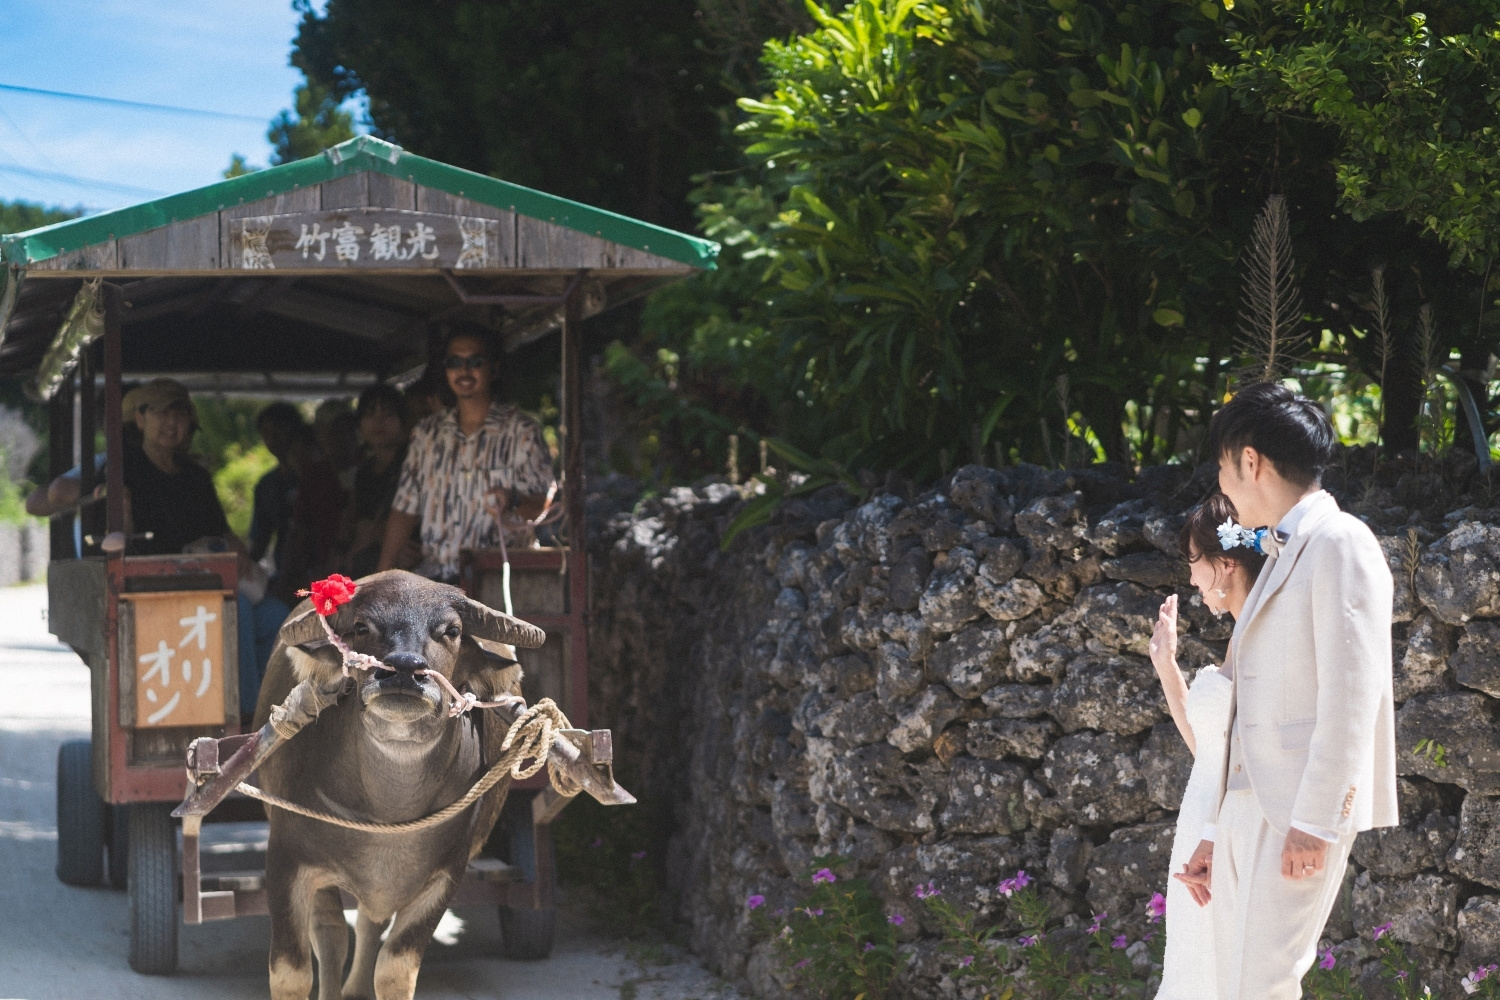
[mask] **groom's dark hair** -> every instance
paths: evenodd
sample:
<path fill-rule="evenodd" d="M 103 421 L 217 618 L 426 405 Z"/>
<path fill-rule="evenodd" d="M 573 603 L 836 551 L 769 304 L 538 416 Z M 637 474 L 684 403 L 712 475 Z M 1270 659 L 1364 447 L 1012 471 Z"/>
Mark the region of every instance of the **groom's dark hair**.
<path fill-rule="evenodd" d="M 1220 462 L 1231 453 L 1237 464 L 1243 447 L 1251 447 L 1271 461 L 1277 472 L 1294 485 L 1305 487 L 1318 484 L 1332 457 L 1335 435 L 1329 418 L 1318 404 L 1278 383 L 1266 382 L 1249 386 L 1241 390 L 1213 416 L 1210 431 L 1210 454 Z"/>

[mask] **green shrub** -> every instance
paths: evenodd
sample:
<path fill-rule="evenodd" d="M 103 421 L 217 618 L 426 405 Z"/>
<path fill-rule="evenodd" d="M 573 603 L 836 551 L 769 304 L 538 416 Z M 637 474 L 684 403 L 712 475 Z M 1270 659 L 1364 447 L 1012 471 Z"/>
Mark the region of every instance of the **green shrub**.
<path fill-rule="evenodd" d="M 230 527 L 241 538 L 247 538 L 253 514 L 253 494 L 255 486 L 261 477 L 276 465 L 276 460 L 262 443 L 247 447 L 239 442 L 231 442 L 225 446 L 222 456 L 223 463 L 213 475 L 215 487 Z"/>
<path fill-rule="evenodd" d="M 962 995 L 990 1000 L 1094 1000 L 1153 997 L 1159 985 L 1165 945 L 1162 923 L 1166 898 L 1156 893 L 1138 921 L 1097 913 L 1086 929 L 1052 912 L 1023 870 L 996 885 L 1021 933 L 1013 937 L 994 924 L 983 925 L 978 914 L 949 902 L 936 880 L 915 886 L 912 894 L 928 911 L 939 929 L 944 974 L 960 987 Z M 839 877 L 843 858 L 818 858 L 809 872 L 809 890 L 800 905 L 764 916 L 765 896 L 753 893 L 746 901 L 762 934 L 772 939 L 784 972 L 801 989 L 821 1000 L 879 1000 L 886 996 L 902 957 L 895 945 L 894 928 L 905 923 L 901 913 L 886 915 L 864 881 Z M 1358 964 L 1360 951 L 1346 945 L 1321 947 L 1317 962 L 1303 980 L 1305 995 L 1313 1000 L 1363 1000 Z M 1370 931 L 1379 961 L 1378 974 L 1395 1000 L 1431 1000 L 1438 995 L 1420 981 L 1416 963 L 1394 936 L 1389 922 Z M 1461 984 L 1464 995 L 1500 998 L 1500 965 L 1485 965 L 1468 973 Z"/>
<path fill-rule="evenodd" d="M 887 917 L 865 880 L 842 877 L 837 872 L 844 867 L 844 858 L 815 858 L 806 878 L 811 889 L 802 906 L 769 917 L 757 912 L 758 923 L 773 930 L 776 951 L 796 986 L 821 1000 L 881 1000 L 886 996 L 894 974 L 896 955 L 894 926 L 903 920 L 898 914 Z M 745 905 L 758 912 L 764 902 L 763 897 L 751 896 Z"/>

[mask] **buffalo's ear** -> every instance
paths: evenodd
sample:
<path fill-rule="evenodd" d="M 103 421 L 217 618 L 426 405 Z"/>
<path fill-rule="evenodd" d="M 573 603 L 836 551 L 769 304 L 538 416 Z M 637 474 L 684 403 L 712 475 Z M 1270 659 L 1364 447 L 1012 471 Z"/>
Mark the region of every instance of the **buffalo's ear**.
<path fill-rule="evenodd" d="M 300 647 L 306 650 L 314 650 L 329 645 L 327 634 L 310 604 L 305 601 L 306 607 L 300 613 L 295 610 L 282 625 L 278 633 L 279 640 L 288 647 Z M 329 623 L 335 631 L 352 626 L 352 614 L 346 606 L 337 611 Z"/>
<path fill-rule="evenodd" d="M 520 694 L 523 671 L 515 656 L 514 647 L 471 635 L 465 635 L 454 671 L 454 684 L 461 688 L 466 687 L 482 701 L 489 701 L 502 694 Z"/>
<path fill-rule="evenodd" d="M 529 649 L 542 646 L 547 637 L 543 630 L 522 620 L 495 610 L 469 598 L 464 598 L 455 604 L 467 635 L 497 643 L 502 643 Z"/>
<path fill-rule="evenodd" d="M 505 667 L 517 664 L 518 662 L 515 648 L 509 644 L 498 642 L 472 635 L 467 635 L 464 640 L 473 644 L 490 664 L 494 666 Z"/>

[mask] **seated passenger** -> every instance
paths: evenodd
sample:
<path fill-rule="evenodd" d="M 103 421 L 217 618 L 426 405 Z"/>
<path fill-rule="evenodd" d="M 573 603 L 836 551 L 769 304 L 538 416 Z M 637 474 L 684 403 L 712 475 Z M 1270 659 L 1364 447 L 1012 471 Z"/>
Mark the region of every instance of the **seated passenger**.
<path fill-rule="evenodd" d="M 551 456 L 538 423 L 513 406 L 494 401 L 495 355 L 484 334 L 460 332 L 449 337 L 443 369 L 457 407 L 423 419 L 414 429 L 387 524 L 378 569 L 398 567 L 400 555 L 413 529 L 420 527 L 421 559 L 415 571 L 440 581 L 456 582 L 459 572 L 459 553 L 462 548 L 494 547 L 500 543 L 497 513 L 510 512 L 528 519 L 542 513 L 554 481 Z"/>
<path fill-rule="evenodd" d="M 198 426 L 196 411 L 185 388 L 174 380 L 158 379 L 134 391 L 134 420 L 143 435 L 140 448 L 125 448 L 124 467 L 127 549 L 128 554 L 169 554 L 182 552 L 189 544 L 209 539 L 222 539 L 224 549 L 243 553 L 248 551 L 230 529 L 209 472 L 188 455 L 188 447 Z"/>
<path fill-rule="evenodd" d="M 81 468 L 76 465 L 46 485 L 37 487 L 25 499 L 25 510 L 34 517 L 49 517 L 79 504 L 81 489 Z M 126 447 L 139 447 L 141 442 L 140 432 L 134 421 L 135 400 L 139 398 L 140 386 L 128 391 L 122 399 L 122 409 L 125 416 L 122 426 L 123 439 Z M 105 474 L 106 456 L 102 451 L 95 454 L 95 486 L 92 499 L 102 499 L 105 494 Z"/>
<path fill-rule="evenodd" d="M 405 417 L 405 402 L 399 390 L 387 384 L 377 384 L 365 390 L 359 398 L 356 411 L 364 454 L 355 471 L 352 502 L 346 510 L 345 521 L 341 534 L 348 574 L 356 579 L 374 572 L 378 563 L 388 515 L 396 492 L 407 447 L 408 432 Z M 417 554 L 410 550 L 404 556 L 413 563 Z"/>
<path fill-rule="evenodd" d="M 295 429 L 284 460 L 295 477 L 296 487 L 287 522 L 285 544 L 277 548 L 284 563 L 278 566 L 278 589 L 272 591 L 292 605 L 297 598 L 295 592 L 333 571 L 337 539 L 342 514 L 347 498 L 333 470 L 318 446 L 314 428 L 304 424 Z"/>
<path fill-rule="evenodd" d="M 359 423 L 356 413 L 351 410 L 347 400 L 325 400 L 316 408 L 313 424 L 319 449 L 337 477 L 340 486 L 347 492 L 352 492 L 356 467 L 360 461 L 359 438 Z"/>
<path fill-rule="evenodd" d="M 291 403 L 278 400 L 261 409 L 256 418 L 256 428 L 264 445 L 278 463 L 259 479 L 254 489 L 249 542 L 251 558 L 259 563 L 270 552 L 272 556 L 270 592 L 295 598 L 294 592 L 301 584 L 284 587 L 280 573 L 286 561 L 285 551 L 292 506 L 296 499 L 297 477 L 286 460 L 293 437 L 305 423 L 299 410 Z"/>
<path fill-rule="evenodd" d="M 209 472 L 188 456 L 188 446 L 197 427 L 196 410 L 186 389 L 179 382 L 163 378 L 138 387 L 124 397 L 121 416 L 138 430 L 140 436 L 128 435 L 123 455 L 126 553 L 164 555 L 192 551 L 231 551 L 241 555 L 241 581 L 251 574 L 248 550 L 230 529 Z M 238 598 L 238 655 L 240 703 L 246 714 L 254 707 L 267 660 L 289 606 L 269 596 L 255 602 L 241 586 Z M 28 508 L 51 514 L 71 506 L 79 494 L 77 471 L 73 470 L 54 480 L 35 504 L 28 497 Z"/>

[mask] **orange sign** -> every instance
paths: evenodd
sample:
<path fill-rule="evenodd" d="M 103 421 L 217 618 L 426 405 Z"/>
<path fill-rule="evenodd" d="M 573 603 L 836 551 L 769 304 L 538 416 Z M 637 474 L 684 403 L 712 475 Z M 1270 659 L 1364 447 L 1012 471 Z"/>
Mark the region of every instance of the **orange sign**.
<path fill-rule="evenodd" d="M 133 605 L 136 727 L 160 727 L 221 725 L 225 722 L 223 611 L 225 594 L 219 590 L 121 595 Z"/>

